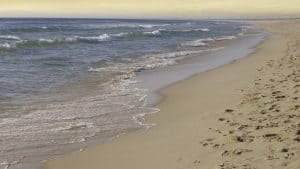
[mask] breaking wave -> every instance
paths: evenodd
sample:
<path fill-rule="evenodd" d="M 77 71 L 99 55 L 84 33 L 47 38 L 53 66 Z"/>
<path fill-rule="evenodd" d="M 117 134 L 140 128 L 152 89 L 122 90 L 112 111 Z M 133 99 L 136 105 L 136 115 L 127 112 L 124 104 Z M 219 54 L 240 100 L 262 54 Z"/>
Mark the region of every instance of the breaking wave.
<path fill-rule="evenodd" d="M 215 39 L 211 38 L 206 38 L 204 39 L 200 39 L 192 41 L 190 41 L 182 43 L 182 46 L 186 46 L 199 47 L 206 46 L 207 44 L 205 43 L 215 41 Z"/>
<path fill-rule="evenodd" d="M 167 36 L 175 32 L 178 33 L 183 32 L 181 33 L 192 32 L 199 32 L 197 31 L 206 32 L 210 30 L 206 28 L 201 29 L 179 30 L 173 30 L 159 29 L 151 31 L 141 31 L 123 32 L 115 34 L 102 34 L 98 36 L 92 36 L 88 37 L 78 36 L 60 38 L 48 39 L 40 38 L 42 39 L 23 40 L 20 38 L 16 36 L 10 35 L 0 35 L 0 39 L 9 40 L 14 40 L 17 42 L 11 44 L 5 43 L 0 45 L 0 51 L 6 50 L 5 51 L 14 49 L 30 47 L 44 47 L 58 45 L 62 44 L 81 43 L 99 43 L 112 40 L 124 39 L 125 38 L 134 39 L 151 37 L 160 36 Z M 204 46 L 205 44 L 201 41 L 197 41 L 192 43 L 186 43 L 191 45 L 192 46 Z M 144 25 L 142 26 L 149 27 L 154 26 L 156 25 Z M 39 28 L 42 29 L 48 29 L 48 27 L 43 27 L 45 28 Z M 226 37 L 223 37 L 224 40 Z"/>
<path fill-rule="evenodd" d="M 4 43 L 5 44 L 0 44 L 0 50 L 8 50 L 21 48 L 28 47 L 44 47 L 62 44 L 71 43 L 76 43 L 80 42 L 85 43 L 94 43 L 106 41 L 111 39 L 111 36 L 110 36 L 106 34 L 102 34 L 102 35 L 94 37 L 84 37 L 78 36 L 62 38 L 47 39 L 43 39 L 23 40 L 19 40 L 12 44 Z"/>
<path fill-rule="evenodd" d="M 221 36 L 221 37 L 214 39 L 217 41 L 229 40 L 236 39 L 236 36 Z"/>
<path fill-rule="evenodd" d="M 6 50 L 15 48 L 34 47 L 44 47 L 62 44 L 73 43 L 97 43 L 107 41 L 114 39 L 116 40 L 120 38 L 138 38 L 152 36 L 160 35 L 161 34 L 160 30 L 155 30 L 157 31 L 147 32 L 132 32 L 113 34 L 102 34 L 98 36 L 85 37 L 79 36 L 68 37 L 62 38 L 46 39 L 42 38 L 40 39 L 26 40 L 22 40 L 21 38 L 14 36 L 0 36 L 0 39 L 11 40 L 17 40 L 15 43 L 11 44 L 6 43 L 2 44 L 0 44 L 0 50 Z"/>
<path fill-rule="evenodd" d="M 98 24 L 100 25 L 94 24 L 76 27 L 72 26 L 65 25 L 55 26 L 50 26 L 22 27 L 13 28 L 1 30 L 1 31 L 6 32 L 14 33 L 27 32 L 29 33 L 34 32 L 55 31 L 72 30 L 78 30 L 78 29 L 82 30 L 86 30 L 109 29 L 128 28 L 148 29 L 150 29 L 160 27 L 165 27 L 170 25 L 172 24 L 133 24 L 127 23 L 129 24 Z"/>
<path fill-rule="evenodd" d="M 13 49 L 13 46 L 9 45 L 11 44 L 5 43 L 4 44 L 0 44 L 0 51 L 9 51 Z"/>
<path fill-rule="evenodd" d="M 95 29 L 108 29 L 125 28 L 134 28 L 149 29 L 153 28 L 162 27 L 170 26 L 172 24 L 103 24 L 99 25 L 89 25 L 88 28 Z"/>
<path fill-rule="evenodd" d="M 164 53 L 152 54 L 148 54 L 143 56 L 138 59 L 136 59 L 132 62 L 126 63 L 112 63 L 112 64 L 105 67 L 95 68 L 96 67 L 91 67 L 86 71 L 93 72 L 125 72 L 129 73 L 134 72 L 139 72 L 143 70 L 148 70 L 153 69 L 159 67 L 163 67 L 176 64 L 178 60 L 182 59 L 190 55 L 198 54 L 201 53 L 209 51 L 213 51 L 222 49 L 224 47 L 220 47 L 220 48 L 209 49 L 205 50 L 189 50 L 179 51 Z"/>
<path fill-rule="evenodd" d="M 209 45 L 206 43 L 217 41 L 232 40 L 237 38 L 234 36 L 220 36 L 222 37 L 211 38 L 199 39 L 192 41 L 188 41 L 181 44 L 183 46 L 197 47 L 201 47 Z"/>
<path fill-rule="evenodd" d="M 199 29 L 192 29 L 178 30 L 169 30 L 169 32 L 186 32 L 184 33 L 189 32 L 207 32 L 211 31 L 207 28 L 201 28 Z"/>
<path fill-rule="evenodd" d="M 21 38 L 17 37 L 18 36 L 8 35 L 0 35 L 0 39 L 5 40 L 21 40 Z"/>
<path fill-rule="evenodd" d="M 35 32 L 52 31 L 57 31 L 65 29 L 71 29 L 71 27 L 69 26 L 61 27 L 63 26 L 53 26 L 49 27 L 45 26 L 41 26 L 37 27 L 20 27 L 8 29 L 1 30 L 1 31 L 6 32 L 16 33 L 25 32 L 32 33 L 30 32 Z"/>

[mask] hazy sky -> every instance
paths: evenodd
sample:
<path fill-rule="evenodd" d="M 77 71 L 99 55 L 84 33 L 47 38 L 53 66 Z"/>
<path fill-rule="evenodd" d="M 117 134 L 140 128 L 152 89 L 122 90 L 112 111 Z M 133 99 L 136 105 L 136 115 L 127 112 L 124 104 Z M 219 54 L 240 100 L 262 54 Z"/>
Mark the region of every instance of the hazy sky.
<path fill-rule="evenodd" d="M 41 17 L 112 17 L 127 18 L 125 17 L 141 18 L 145 17 L 156 18 L 168 17 L 175 18 L 198 18 L 210 16 L 214 17 L 251 16 L 299 16 L 300 12 L 300 0 L 0 0 L 0 17 L 26 17 L 30 16 Z"/>

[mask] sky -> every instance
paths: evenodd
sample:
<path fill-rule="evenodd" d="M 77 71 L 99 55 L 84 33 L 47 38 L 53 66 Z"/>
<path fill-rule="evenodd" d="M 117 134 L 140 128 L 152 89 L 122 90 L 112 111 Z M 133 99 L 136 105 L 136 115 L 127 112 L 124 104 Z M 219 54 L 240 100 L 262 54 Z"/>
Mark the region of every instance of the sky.
<path fill-rule="evenodd" d="M 225 17 L 271 17 L 290 16 L 294 17 L 300 16 L 300 0 L 0 0 L 0 17 L 78 17 L 123 18 L 196 18 L 215 17 L 220 18 Z"/>

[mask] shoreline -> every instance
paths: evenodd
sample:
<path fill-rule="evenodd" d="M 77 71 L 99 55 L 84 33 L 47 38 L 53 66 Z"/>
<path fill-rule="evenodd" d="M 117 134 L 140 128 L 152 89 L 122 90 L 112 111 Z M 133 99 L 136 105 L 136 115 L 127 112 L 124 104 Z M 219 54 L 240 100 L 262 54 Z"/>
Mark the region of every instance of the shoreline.
<path fill-rule="evenodd" d="M 146 105 L 152 107 L 156 107 L 164 98 L 160 93 L 165 89 L 181 81 L 183 81 L 193 77 L 194 76 L 223 66 L 231 63 L 239 59 L 246 57 L 254 51 L 256 47 L 264 41 L 264 39 L 268 37 L 268 32 L 252 27 L 254 25 L 250 25 L 250 28 L 243 32 L 247 34 L 241 36 L 238 34 L 234 35 L 235 39 L 231 39 L 212 42 L 212 44 L 203 48 L 203 52 L 197 54 L 193 54 L 189 55 L 184 58 L 178 60 L 176 64 L 143 71 L 137 74 L 138 88 L 145 88 L 150 91 L 147 92 L 148 97 L 146 101 Z M 235 50 L 238 48 L 240 50 Z M 159 79 L 159 82 L 156 80 Z"/>
<path fill-rule="evenodd" d="M 229 49 L 224 49 L 214 50 L 215 48 L 233 43 L 243 42 L 243 48 L 247 48 L 248 42 L 244 42 L 249 37 L 243 36 L 247 29 L 246 23 L 241 23 L 244 27 L 237 23 L 239 31 L 229 35 L 225 33 L 224 36 L 212 36 L 204 47 L 184 47 L 184 50 L 166 52 L 150 54 L 148 61 L 135 63 L 132 68 L 125 72 L 119 71 L 115 74 L 122 73 L 116 76 L 116 81 L 106 85 L 110 94 L 106 95 L 106 90 L 101 90 L 103 80 L 102 69 L 94 65 L 95 69 L 89 68 L 85 77 L 77 77 L 72 81 L 52 90 L 41 95 L 36 97 L 37 102 L 29 103 L 19 108 L 28 108 L 28 119 L 35 122 L 27 122 L 32 126 L 45 126 L 45 133 L 49 132 L 48 136 L 42 137 L 35 142 L 31 143 L 34 148 L 30 147 L 19 153 L 15 153 L 18 149 L 3 154 L 4 158 L 0 164 L 0 168 L 40 168 L 40 161 L 57 158 L 64 155 L 91 147 L 109 141 L 126 133 L 133 132 L 137 130 L 147 130 L 151 125 L 143 124 L 145 115 L 155 113 L 159 109 L 153 108 L 152 104 L 147 105 L 144 99 L 147 94 L 144 86 L 134 87 L 140 83 L 136 79 L 136 75 L 154 71 L 163 67 L 170 64 L 172 65 L 179 61 L 181 66 L 187 67 L 188 75 L 179 76 L 179 81 L 196 72 L 195 70 L 189 70 L 189 63 L 181 63 L 196 57 L 206 57 L 206 61 L 210 60 L 211 53 L 222 53 L 222 51 L 234 51 Z M 199 62 L 204 60 L 195 60 L 194 67 L 199 63 L 199 68 L 203 66 Z M 220 55 L 231 61 L 231 56 Z M 55 121 L 55 125 L 49 122 L 49 117 Z M 46 121 L 40 123 L 40 119 L 34 116 L 42 117 L 41 119 Z M 99 92 L 88 94 L 88 92 L 97 90 Z M 227 29 L 223 22 L 220 27 Z M 162 62 L 154 62 L 161 57 Z M 24 120 L 17 122 L 23 126 Z M 61 135 L 64 139 L 55 140 Z M 60 112 L 67 116 L 60 117 Z M 211 37 L 210 35 L 205 33 L 203 36 Z M 145 63 L 150 63 L 150 70 L 148 67 Z M 27 132 L 22 131 L 25 138 Z M 215 64 L 218 58 L 213 58 Z M 221 58 L 219 64 L 224 64 Z M 120 71 L 127 66 L 121 66 Z M 41 146 L 35 146 L 33 145 L 45 144 Z M 177 70 L 177 65 L 172 69 Z M 44 98 L 49 100 L 49 105 Z M 161 73 L 153 73 L 154 76 Z M 109 84 L 115 85 L 109 88 Z M 106 113 L 112 111 L 117 113 Z M 208 69 L 212 65 L 207 65 Z M 58 132 L 58 136 L 53 135 Z M 75 96 L 71 99 L 67 99 L 73 96 Z M 110 106 L 116 103 L 116 106 Z M 196 42 L 194 41 L 185 41 L 188 42 Z M 167 81 L 171 80 L 166 77 Z M 54 102 L 51 103 L 52 97 Z M 114 121 L 114 124 L 109 124 Z M 50 140 L 49 145 L 47 140 Z M 45 141 L 41 139 L 46 138 Z M 108 96 L 109 98 L 103 99 Z"/>
<path fill-rule="evenodd" d="M 154 115 L 150 115 L 146 117 L 146 124 L 156 123 L 156 126 L 146 131 L 139 131 L 132 133 L 128 133 L 119 138 L 107 143 L 93 147 L 88 148 L 81 152 L 75 152 L 69 155 L 50 161 L 45 164 L 45 169 L 74 168 L 83 168 L 88 165 L 91 168 L 99 168 L 99 166 L 107 169 L 124 168 L 133 169 L 142 167 L 147 168 L 212 168 L 222 161 L 222 157 L 220 153 L 216 153 L 223 149 L 223 145 L 219 143 L 214 143 L 210 149 L 203 148 L 203 144 L 211 145 L 212 140 L 209 137 L 220 138 L 218 129 L 207 129 L 211 126 L 218 128 L 222 127 L 219 116 L 224 113 L 225 109 L 235 109 L 240 106 L 240 101 L 244 97 L 241 91 L 251 86 L 258 73 L 256 69 L 265 65 L 269 59 L 275 59 L 281 57 L 275 52 L 284 52 L 280 45 L 273 42 L 279 35 L 273 34 L 262 43 L 257 46 L 255 51 L 247 57 L 243 58 L 209 71 L 195 75 L 185 80 L 178 82 L 160 90 L 160 94 L 164 96 L 164 100 L 156 106 L 162 110 Z M 267 53 L 273 52 L 274 56 L 259 57 L 264 50 L 268 49 L 268 43 L 274 45 L 278 45 L 275 51 L 271 51 L 267 50 Z M 221 142 L 225 142 L 221 138 Z"/>

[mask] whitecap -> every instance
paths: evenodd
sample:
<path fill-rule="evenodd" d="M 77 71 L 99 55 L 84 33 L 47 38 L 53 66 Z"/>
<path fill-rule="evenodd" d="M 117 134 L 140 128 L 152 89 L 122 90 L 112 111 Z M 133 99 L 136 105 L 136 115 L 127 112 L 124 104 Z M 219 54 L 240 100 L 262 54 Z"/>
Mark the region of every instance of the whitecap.
<path fill-rule="evenodd" d="M 68 43 L 76 42 L 77 41 L 76 37 L 68 37 L 63 40 L 66 42 L 70 42 Z"/>
<path fill-rule="evenodd" d="M 128 35 L 128 33 L 121 32 L 121 33 L 111 35 L 111 36 L 116 37 L 123 37 Z"/>
<path fill-rule="evenodd" d="M 207 46 L 208 45 L 204 42 L 211 42 L 215 40 L 211 38 L 206 38 L 204 39 L 200 39 L 192 41 L 185 42 L 180 45 L 184 46 L 199 47 Z"/>
<path fill-rule="evenodd" d="M 199 47 L 207 46 L 207 44 L 200 40 L 196 40 L 196 41 L 187 42 L 182 45 L 186 46 Z"/>
<path fill-rule="evenodd" d="M 222 36 L 218 38 L 215 38 L 216 41 L 231 40 L 236 39 L 236 37 L 234 36 Z"/>
<path fill-rule="evenodd" d="M 163 27 L 171 25 L 169 24 L 142 24 L 138 25 L 138 27 L 148 29 L 156 27 Z"/>
<path fill-rule="evenodd" d="M 163 30 L 153 30 L 155 31 L 148 32 L 144 32 L 145 35 L 161 35 L 161 31 Z"/>
<path fill-rule="evenodd" d="M 88 70 L 86 71 L 92 72 L 96 72 L 111 71 L 117 71 L 121 70 L 117 67 L 111 66 L 107 66 L 109 67 L 96 68 L 92 67 L 88 68 Z"/>
<path fill-rule="evenodd" d="M 76 39 L 80 41 L 93 42 L 97 42 L 109 40 L 111 39 L 111 36 L 107 34 L 103 34 L 95 37 L 81 37 L 79 36 L 75 37 Z"/>
<path fill-rule="evenodd" d="M 177 30 L 168 30 L 171 32 L 197 32 L 201 31 L 202 32 L 206 32 L 211 31 L 207 28 L 201 28 L 199 29 L 191 29 Z"/>
<path fill-rule="evenodd" d="M 127 24 L 109 24 L 93 25 L 88 25 L 88 27 L 93 28 L 100 29 L 104 29 L 121 28 L 135 28 L 150 29 L 156 27 L 163 27 L 171 25 L 169 24 L 147 24 L 133 23 L 129 23 Z"/>
<path fill-rule="evenodd" d="M 155 27 L 155 25 L 139 25 L 140 28 L 151 28 Z"/>
<path fill-rule="evenodd" d="M 21 38 L 17 36 L 11 35 L 0 35 L 0 39 L 9 40 L 21 40 Z"/>
<path fill-rule="evenodd" d="M 40 42 L 53 43 L 56 41 L 52 39 L 42 39 L 44 38 L 37 40 Z"/>
<path fill-rule="evenodd" d="M 211 30 L 207 28 L 203 28 L 201 29 L 200 30 L 200 31 L 207 32 L 209 32 Z"/>

